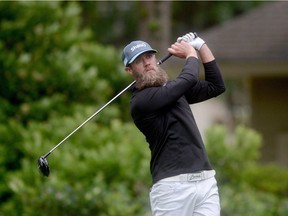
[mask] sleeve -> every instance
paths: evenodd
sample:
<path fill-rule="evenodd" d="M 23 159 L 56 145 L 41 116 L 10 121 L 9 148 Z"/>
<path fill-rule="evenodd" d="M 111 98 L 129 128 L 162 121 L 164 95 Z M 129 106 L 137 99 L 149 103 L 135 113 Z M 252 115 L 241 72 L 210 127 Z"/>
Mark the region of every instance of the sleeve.
<path fill-rule="evenodd" d="M 153 112 L 168 106 L 176 101 L 181 97 L 190 89 L 197 84 L 198 80 L 199 70 L 199 63 L 198 59 L 194 57 L 188 58 L 184 67 L 179 75 L 175 80 L 168 82 L 165 86 L 159 87 L 153 87 L 142 90 L 137 93 L 137 98 L 134 97 L 133 108 L 139 112 Z"/>
<path fill-rule="evenodd" d="M 185 94 L 185 96 L 189 104 L 191 104 L 204 101 L 217 96 L 221 94 L 226 90 L 225 87 L 224 81 L 221 74 L 220 70 L 215 60 L 212 61 L 207 63 L 203 63 L 205 74 L 205 80 L 200 80 L 188 90 Z"/>

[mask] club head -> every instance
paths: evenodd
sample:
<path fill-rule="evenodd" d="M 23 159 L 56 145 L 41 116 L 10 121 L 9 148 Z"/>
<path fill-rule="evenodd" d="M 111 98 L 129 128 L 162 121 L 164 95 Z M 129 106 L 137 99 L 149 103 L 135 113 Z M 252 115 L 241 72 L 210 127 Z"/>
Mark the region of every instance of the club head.
<path fill-rule="evenodd" d="M 48 177 L 50 173 L 50 171 L 47 159 L 45 157 L 41 156 L 38 160 L 38 167 L 39 171 L 43 174 L 41 175 Z"/>

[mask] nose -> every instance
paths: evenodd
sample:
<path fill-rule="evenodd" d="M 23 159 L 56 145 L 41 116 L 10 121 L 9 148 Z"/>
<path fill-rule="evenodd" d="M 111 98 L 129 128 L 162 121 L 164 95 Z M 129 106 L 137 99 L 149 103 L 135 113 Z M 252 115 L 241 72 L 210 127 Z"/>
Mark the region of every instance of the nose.
<path fill-rule="evenodd" d="M 143 65 L 146 67 L 150 65 L 150 63 L 149 59 L 145 58 L 143 58 L 142 62 L 143 60 Z"/>

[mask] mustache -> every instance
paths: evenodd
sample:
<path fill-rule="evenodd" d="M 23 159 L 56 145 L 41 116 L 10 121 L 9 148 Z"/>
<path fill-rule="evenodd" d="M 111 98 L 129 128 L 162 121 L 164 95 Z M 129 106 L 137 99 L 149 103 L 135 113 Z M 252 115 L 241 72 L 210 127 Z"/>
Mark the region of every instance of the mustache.
<path fill-rule="evenodd" d="M 156 71 L 153 73 L 146 73 L 145 72 L 149 70 L 148 67 L 144 72 L 144 73 L 139 73 L 135 74 L 136 76 L 135 75 L 136 82 L 135 87 L 140 90 L 149 87 L 156 87 L 163 86 L 168 80 L 168 76 L 165 70 L 160 67 L 161 66 L 158 66 L 154 67 L 150 67 L 150 69 Z"/>
<path fill-rule="evenodd" d="M 154 66 L 150 67 L 152 66 L 145 68 L 144 72 L 145 71 L 146 72 L 152 70 L 157 71 L 158 68 L 156 67 L 152 67 Z"/>

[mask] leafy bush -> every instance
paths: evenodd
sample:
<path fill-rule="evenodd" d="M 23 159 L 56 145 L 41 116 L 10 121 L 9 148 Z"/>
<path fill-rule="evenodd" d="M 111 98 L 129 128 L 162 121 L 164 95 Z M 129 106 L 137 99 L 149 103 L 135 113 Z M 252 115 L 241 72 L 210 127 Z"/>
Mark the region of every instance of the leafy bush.
<path fill-rule="evenodd" d="M 23 139 L 21 145 L 25 155 L 21 162 L 21 170 L 9 173 L 6 179 L 7 184 L 13 193 L 13 197 L 3 205 L 3 212 L 7 215 L 37 215 L 41 209 L 41 215 L 143 215 L 149 208 L 148 192 L 150 183 L 149 164 L 150 153 L 144 139 L 132 123 L 123 123 L 117 118 L 112 119 L 108 126 L 100 123 L 90 122 L 84 127 L 79 130 L 77 135 L 73 136 L 48 157 L 51 173 L 49 178 L 44 178 L 38 173 L 36 162 L 38 157 L 48 151 L 61 139 L 69 133 L 84 119 L 86 114 L 92 111 L 91 107 L 81 107 L 83 114 L 78 113 L 71 117 L 61 117 L 55 116 L 45 123 L 31 122 L 27 128 L 21 128 Z"/>
<path fill-rule="evenodd" d="M 91 32 L 86 29 L 80 29 L 80 9 L 77 2 L 0 2 L 0 121 L 0 212 L 4 215 L 92 215 L 108 216 L 135 215 L 148 215 L 150 210 L 148 196 L 150 184 L 149 163 L 150 154 L 144 138 L 132 123 L 128 121 L 128 96 L 124 95 L 81 129 L 48 157 L 52 175 L 46 179 L 38 173 L 36 161 L 40 156 L 47 152 L 91 115 L 109 99 L 123 88 L 123 83 L 129 83 L 126 75 L 120 72 L 122 65 L 119 52 L 112 47 L 103 46 L 91 41 Z M 222 215 L 260 215 L 271 216 L 288 214 L 287 183 L 287 171 L 274 166 L 258 165 L 259 151 L 261 144 L 261 137 L 255 131 L 241 126 L 236 129 L 234 136 L 228 136 L 225 127 L 217 126 L 207 132 L 207 149 L 212 163 L 215 167 L 221 195 Z"/>
<path fill-rule="evenodd" d="M 10 117 L 16 118 L 24 124 L 31 120 L 41 121 L 46 120 L 52 111 L 68 114 L 73 112 L 64 107 L 76 103 L 82 103 L 89 104 L 97 102 L 101 104 L 109 98 L 113 96 L 128 82 L 127 77 L 122 71 L 120 53 L 112 47 L 105 47 L 91 41 L 91 32 L 87 29 L 80 29 L 80 9 L 76 2 L 69 2 L 64 6 L 59 2 L 0 2 L 0 23 L 1 27 L 0 38 L 0 69 L 1 73 L 0 86 L 0 119 L 4 121 Z"/>
<path fill-rule="evenodd" d="M 45 209 L 47 214 L 63 215 L 61 209 L 67 211 L 67 215 L 80 214 L 65 202 L 72 203 L 77 202 L 77 208 L 82 209 L 81 204 L 86 212 L 91 212 L 90 208 L 96 209 L 104 215 L 107 210 L 108 201 L 113 195 L 115 191 L 128 191 L 131 181 L 115 184 L 116 177 L 119 172 L 117 163 L 108 160 L 108 155 L 104 154 L 107 164 L 104 159 L 100 163 L 94 155 L 95 151 L 88 147 L 86 153 L 75 148 L 70 150 L 66 156 L 61 155 L 59 165 L 63 170 L 64 174 L 59 174 L 59 179 L 51 177 L 48 181 L 43 180 L 36 170 L 36 160 L 47 149 L 55 145 L 76 127 L 76 123 L 83 121 L 119 91 L 127 81 L 127 76 L 120 71 L 122 66 L 119 52 L 111 47 L 105 47 L 91 41 L 91 32 L 86 29 L 80 29 L 80 9 L 77 2 L 30 2 L 0 2 L 0 76 L 0 151 L 0 212 L 6 215 L 38 215 L 41 209 Z M 121 111 L 116 101 L 107 111 L 102 111 L 101 118 L 97 118 L 99 134 L 104 133 L 107 139 L 111 136 L 110 130 L 111 121 L 126 113 L 128 109 Z M 94 202 L 93 191 L 93 181 L 104 187 L 102 193 L 107 190 L 107 197 Z M 91 136 L 96 132 L 91 130 L 86 140 L 95 145 L 102 144 L 100 139 Z M 130 202 L 132 198 L 131 191 L 119 204 L 115 209 L 111 208 L 115 215 L 121 203 Z M 102 173 L 107 169 L 114 170 L 109 175 L 114 177 L 112 183 L 106 184 L 106 180 L 111 179 Z M 56 192 L 72 199 L 57 201 Z M 97 168 L 104 166 L 98 174 L 92 173 L 91 165 Z M 91 206 L 85 210 L 87 205 L 84 196 L 93 199 Z M 133 205 L 127 211 L 139 211 L 138 204 Z M 84 187 L 80 182 L 78 187 L 74 180 L 80 181 L 86 177 L 88 182 L 84 182 Z M 106 144 L 102 139 L 104 145 L 115 150 L 113 142 Z M 91 195 L 85 194 L 81 197 L 82 189 Z M 119 101 L 128 99 L 124 94 Z M 138 187 L 141 189 L 143 184 L 141 179 Z M 137 166 L 136 160 L 134 169 L 138 171 Z M 79 178 L 72 179 L 78 173 Z M 71 140 L 78 140 L 76 135 Z M 73 182 L 65 181 L 68 177 Z M 121 126 L 125 124 L 118 120 Z M 81 141 L 80 146 L 84 139 L 80 136 Z M 74 161 L 79 162 L 77 167 Z"/>
<path fill-rule="evenodd" d="M 242 126 L 237 127 L 234 134 L 229 136 L 225 127 L 221 126 L 216 126 L 208 130 L 206 135 L 207 145 L 207 149 L 211 162 L 215 167 L 220 193 L 222 212 L 223 216 L 237 215 L 270 216 L 288 215 L 287 205 L 288 197 L 288 185 L 287 181 L 288 177 L 288 171 L 272 165 L 262 165 L 257 162 L 260 155 L 261 137 L 257 132 L 249 128 Z"/>

